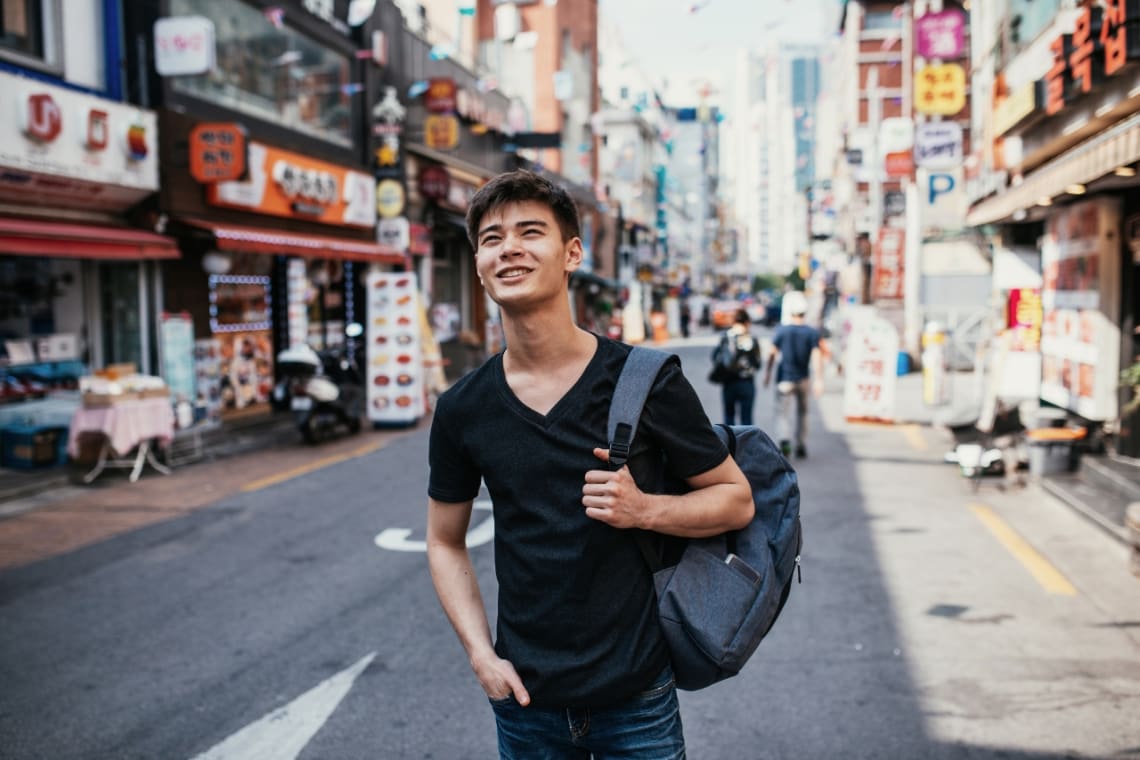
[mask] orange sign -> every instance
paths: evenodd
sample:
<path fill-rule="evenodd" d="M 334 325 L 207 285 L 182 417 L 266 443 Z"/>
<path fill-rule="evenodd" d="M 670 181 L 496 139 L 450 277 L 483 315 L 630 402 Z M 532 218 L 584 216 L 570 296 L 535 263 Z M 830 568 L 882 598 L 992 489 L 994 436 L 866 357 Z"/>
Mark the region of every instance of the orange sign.
<path fill-rule="evenodd" d="M 427 147 L 440 150 L 449 150 L 458 146 L 459 124 L 457 117 L 450 115 L 443 115 L 433 114 L 426 117 L 424 123 L 424 143 Z"/>
<path fill-rule="evenodd" d="M 884 161 L 886 173 L 888 177 L 908 177 L 914 172 L 914 163 L 911 151 L 900 151 L 898 152 L 890 152 L 885 155 Z"/>
<path fill-rule="evenodd" d="M 915 77 L 915 111 L 928 115 L 944 115 L 949 116 L 957 114 L 965 107 L 966 97 L 966 82 L 965 71 L 961 65 L 953 63 L 922 67 Z"/>
<path fill-rule="evenodd" d="M 244 127 L 237 123 L 200 123 L 191 130 L 189 142 L 189 160 L 191 176 L 201 184 L 240 179 L 246 172 L 247 133 Z"/>
<path fill-rule="evenodd" d="M 329 224 L 371 227 L 376 223 L 376 200 L 374 179 L 367 174 L 298 154 L 251 141 L 248 150 L 248 178 L 243 181 L 216 182 L 207 186 L 207 201 L 214 205 L 239 208 L 269 215 L 304 219 Z"/>

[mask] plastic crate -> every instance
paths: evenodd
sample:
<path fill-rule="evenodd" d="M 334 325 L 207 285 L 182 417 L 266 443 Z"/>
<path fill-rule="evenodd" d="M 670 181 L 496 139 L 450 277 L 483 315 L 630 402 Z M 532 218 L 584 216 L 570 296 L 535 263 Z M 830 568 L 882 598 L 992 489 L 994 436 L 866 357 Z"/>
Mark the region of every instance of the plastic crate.
<path fill-rule="evenodd" d="M 27 470 L 55 466 L 66 460 L 67 429 L 57 427 L 14 425 L 9 425 L 0 430 L 0 461 L 5 467 Z"/>

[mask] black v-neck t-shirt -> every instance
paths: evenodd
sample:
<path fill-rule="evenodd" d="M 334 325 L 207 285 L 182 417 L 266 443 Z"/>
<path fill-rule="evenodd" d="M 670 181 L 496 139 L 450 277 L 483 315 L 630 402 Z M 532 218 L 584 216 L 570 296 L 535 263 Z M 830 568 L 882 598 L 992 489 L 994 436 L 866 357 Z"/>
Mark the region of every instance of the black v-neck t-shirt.
<path fill-rule="evenodd" d="M 586 516 L 581 496 L 586 471 L 608 467 L 593 455 L 593 447 L 606 448 L 607 415 L 614 387 L 631 347 L 599 335 L 597 351 L 578 380 L 545 416 L 519 401 L 506 382 L 500 353 L 439 396 L 431 429 L 429 495 L 438 502 L 461 503 L 476 498 L 482 478 L 493 502 L 496 574 L 499 585 L 496 652 L 515 666 L 536 705 L 597 707 L 621 701 L 644 690 L 669 661 L 657 619 L 652 578 L 631 532 L 616 529 Z M 652 446 L 665 453 L 672 474 L 684 479 L 713 469 L 729 455 L 715 433 L 695 393 L 674 358 L 659 374 L 643 412 L 634 447 Z"/>

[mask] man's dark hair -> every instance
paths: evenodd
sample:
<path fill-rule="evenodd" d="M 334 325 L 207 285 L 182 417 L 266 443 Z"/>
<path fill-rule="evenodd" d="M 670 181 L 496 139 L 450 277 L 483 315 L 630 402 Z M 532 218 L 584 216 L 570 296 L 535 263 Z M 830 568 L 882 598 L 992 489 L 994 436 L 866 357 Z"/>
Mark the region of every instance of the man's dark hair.
<path fill-rule="evenodd" d="M 493 178 L 476 192 L 469 205 L 466 217 L 467 234 L 473 249 L 477 250 L 479 226 L 485 216 L 508 204 L 532 201 L 546 205 L 550 208 L 560 229 L 563 242 L 580 236 L 580 225 L 577 207 L 565 189 L 539 174 L 524 169 L 501 174 Z"/>
<path fill-rule="evenodd" d="M 751 324 L 751 320 L 747 311 L 743 308 L 738 308 L 734 314 L 734 322 L 738 324 L 749 325 Z"/>

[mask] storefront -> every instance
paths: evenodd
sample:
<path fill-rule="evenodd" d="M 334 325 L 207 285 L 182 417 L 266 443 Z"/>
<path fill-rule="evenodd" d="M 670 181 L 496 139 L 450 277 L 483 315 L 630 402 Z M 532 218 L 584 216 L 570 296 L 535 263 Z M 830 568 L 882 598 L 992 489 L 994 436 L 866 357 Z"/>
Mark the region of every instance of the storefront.
<path fill-rule="evenodd" d="M 4 359 L 0 398 L 4 418 L 12 415 L 65 427 L 79 395 L 51 393 L 76 389 L 80 377 L 111 364 L 130 364 L 143 373 L 155 371 L 152 302 L 162 282 L 161 264 L 178 258 L 179 252 L 173 240 L 132 224 L 142 217 L 128 217 L 128 211 L 158 190 L 156 121 L 154 112 L 0 71 L 0 91 L 10 94 L 13 107 L 0 116 L 0 329 Z"/>
<path fill-rule="evenodd" d="M 1002 75 L 1004 91 L 995 99 L 992 152 L 1001 162 L 989 176 L 1003 178 L 985 189 L 992 194 L 975 203 L 967 217 L 968 225 L 995 230 L 991 239 L 1002 249 L 1021 249 L 1040 256 L 1042 322 L 1040 343 L 1041 365 L 1040 399 L 1115 433 L 1118 452 L 1140 457 L 1140 438 L 1118 414 L 1130 391 L 1119 384 L 1120 371 L 1140 355 L 1137 321 L 1137 258 L 1131 251 L 1140 214 L 1140 68 L 1133 59 L 1136 45 L 1124 40 L 1135 33 L 1131 12 L 1122 5 L 1110 14 L 1080 8 L 1072 37 L 1052 29 L 1054 59 L 1035 67 L 1020 59 Z M 1063 53 L 1078 37 L 1109 41 L 1096 55 L 1067 58 Z"/>
<path fill-rule="evenodd" d="M 405 268 L 408 260 L 404 253 L 372 241 L 376 219 L 376 194 L 371 176 L 360 171 L 252 140 L 247 144 L 247 178 L 201 183 L 184 171 L 165 188 L 162 196 L 172 232 L 178 239 L 185 256 L 168 276 L 164 302 L 166 311 L 188 315 L 193 324 L 196 387 L 194 393 L 197 417 L 213 420 L 266 411 L 275 379 L 275 355 L 289 346 L 306 343 L 318 351 L 342 347 L 347 325 L 366 320 L 363 291 L 369 269 Z M 172 141 L 181 133 L 194 152 L 202 131 L 167 112 Z"/>

